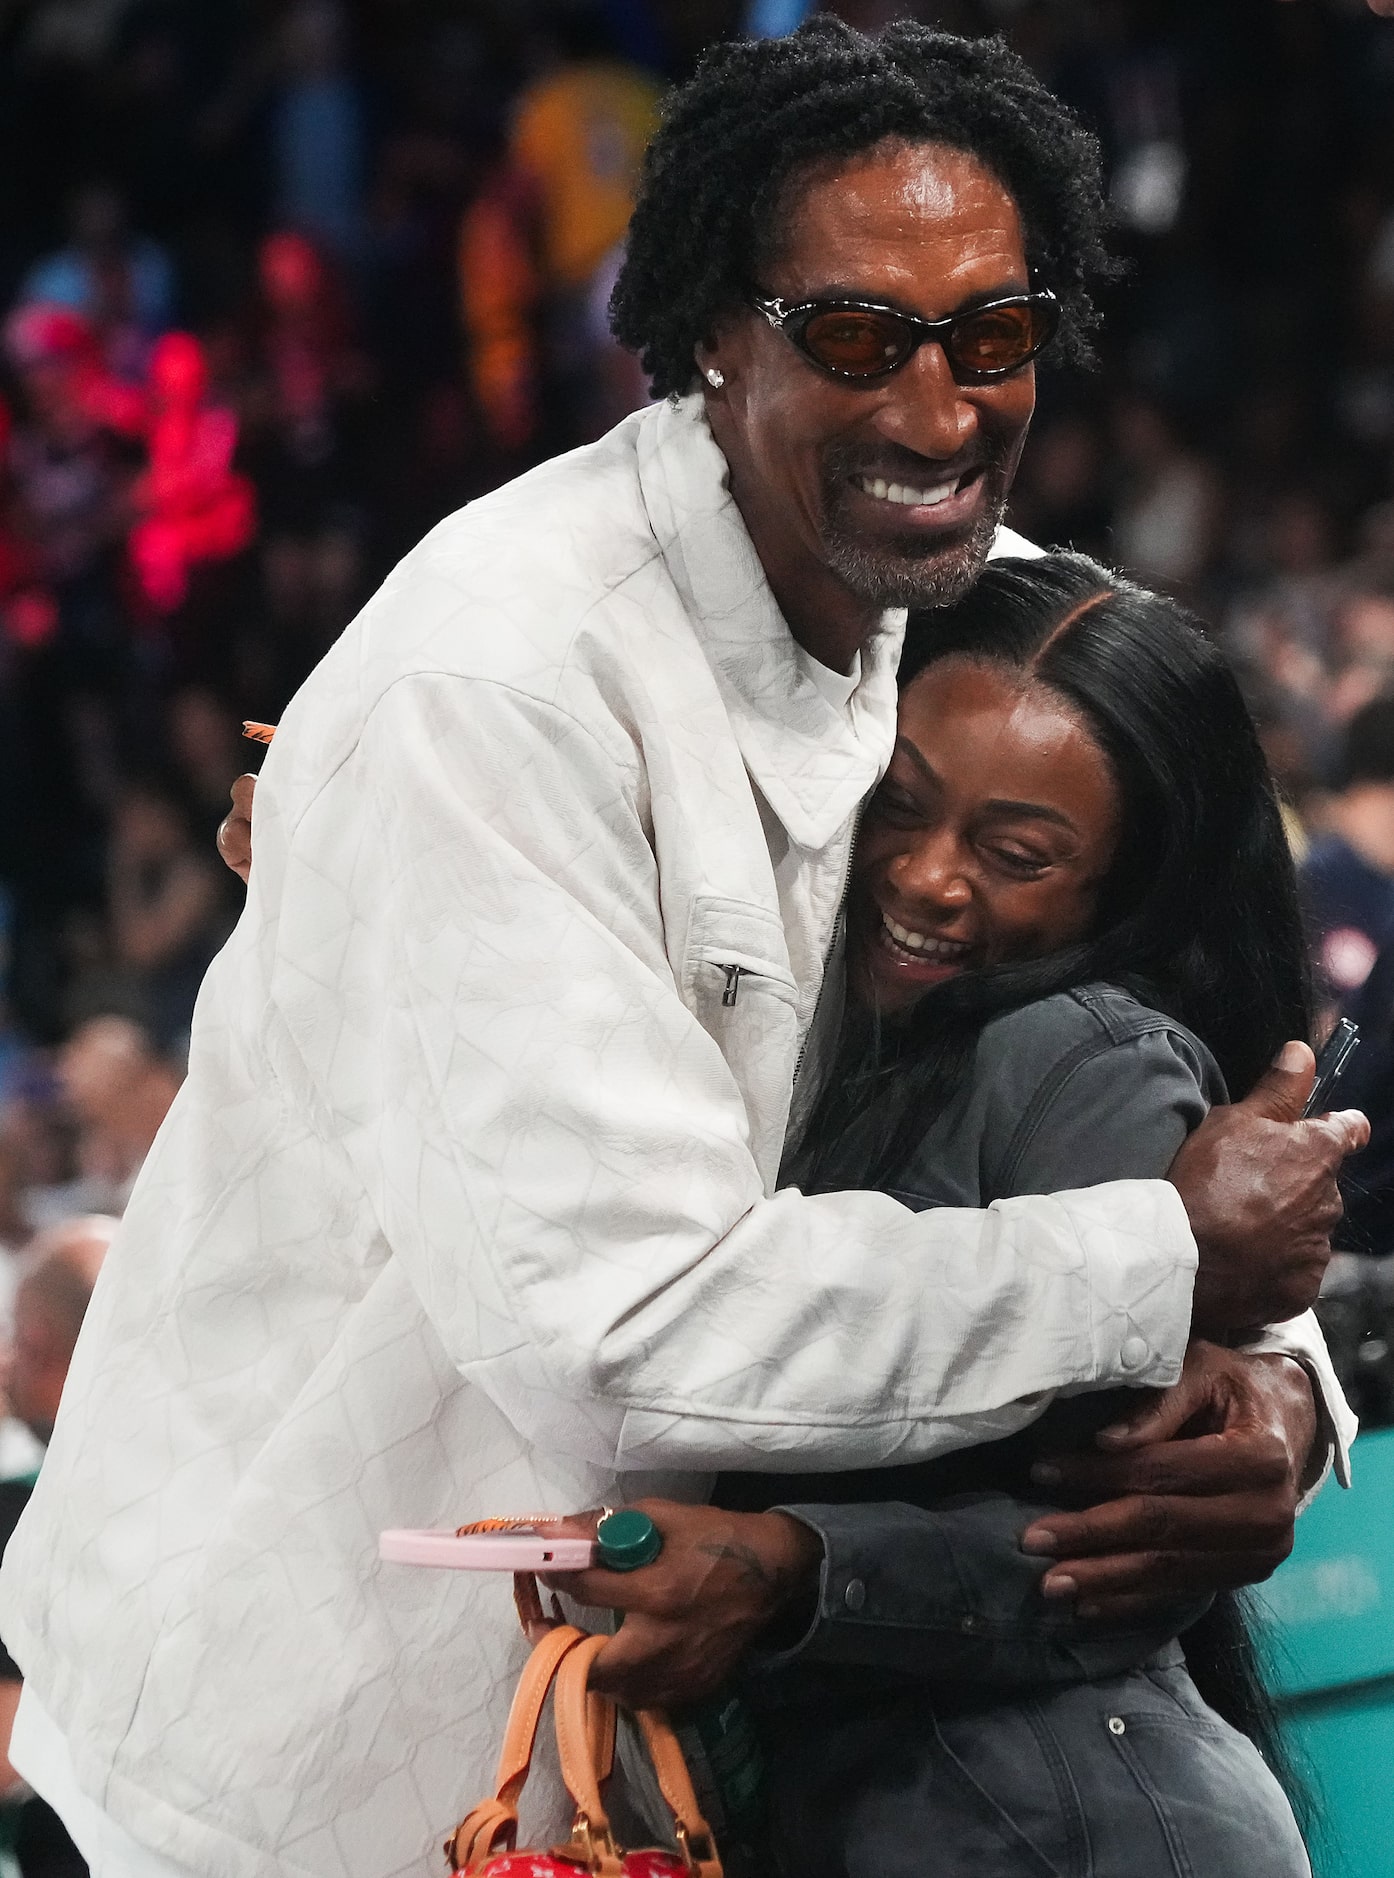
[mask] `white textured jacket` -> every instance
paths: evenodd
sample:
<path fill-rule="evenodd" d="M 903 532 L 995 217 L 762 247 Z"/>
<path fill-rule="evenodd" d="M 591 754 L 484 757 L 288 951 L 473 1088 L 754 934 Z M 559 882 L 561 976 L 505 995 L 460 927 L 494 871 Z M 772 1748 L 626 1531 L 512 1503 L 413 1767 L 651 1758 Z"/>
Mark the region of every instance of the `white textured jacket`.
<path fill-rule="evenodd" d="M 443 522 L 395 571 L 287 710 L 256 797 L 256 858 L 246 911 L 199 998 L 189 1078 L 150 1156 L 92 1303 L 44 1474 L 3 1566 L 0 1627 L 91 1799 L 145 1845 L 217 1878 L 286 1871 L 353 1878 L 426 1871 L 442 1833 L 486 1789 L 521 1644 L 505 1579 L 379 1565 L 378 1531 L 684 1488 L 715 1467 L 865 1466 L 914 1459 L 1015 1429 L 1061 1387 L 1174 1379 L 1186 1339 L 1195 1251 L 1174 1189 L 1140 1181 L 972 1211 L 911 1214 L 885 1196 L 774 1191 L 800 1048 L 813 1015 L 845 880 L 853 819 L 892 746 L 900 615 L 874 635 L 845 713 L 821 693 L 782 621 L 726 485 L 724 463 L 697 402 L 655 408 Z"/>

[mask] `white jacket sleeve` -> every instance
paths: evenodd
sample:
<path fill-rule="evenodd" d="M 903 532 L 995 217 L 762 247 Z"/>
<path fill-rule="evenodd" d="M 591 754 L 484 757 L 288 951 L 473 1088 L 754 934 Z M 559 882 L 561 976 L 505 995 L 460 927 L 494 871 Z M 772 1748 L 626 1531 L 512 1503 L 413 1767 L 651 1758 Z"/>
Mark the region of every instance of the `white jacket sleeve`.
<path fill-rule="evenodd" d="M 1359 1424 L 1341 1389 L 1317 1318 L 1311 1310 L 1296 1318 L 1267 1328 L 1254 1340 L 1242 1346 L 1248 1351 L 1286 1354 L 1301 1364 L 1310 1378 L 1318 1415 L 1318 1429 L 1313 1451 L 1314 1463 L 1308 1473 L 1298 1511 L 1306 1509 L 1333 1468 L 1342 1487 L 1351 1485 L 1350 1452 Z"/>
<path fill-rule="evenodd" d="M 271 992 L 272 1028 L 286 1040 L 275 1061 L 347 1151 L 393 1254 L 403 1262 L 450 1357 L 536 1445 L 618 1467 L 851 1467 L 915 1459 L 998 1436 L 1028 1422 L 1059 1389 L 1174 1381 L 1186 1344 L 1196 1254 L 1180 1199 L 1167 1183 L 1134 1181 L 970 1211 L 911 1212 L 878 1193 L 763 1196 L 740 1092 L 720 1051 L 680 998 L 665 951 L 642 775 L 561 710 L 500 686 L 430 675 L 399 680 L 372 711 L 361 738 L 288 832 L 270 801 L 265 866 L 281 879 Z"/>

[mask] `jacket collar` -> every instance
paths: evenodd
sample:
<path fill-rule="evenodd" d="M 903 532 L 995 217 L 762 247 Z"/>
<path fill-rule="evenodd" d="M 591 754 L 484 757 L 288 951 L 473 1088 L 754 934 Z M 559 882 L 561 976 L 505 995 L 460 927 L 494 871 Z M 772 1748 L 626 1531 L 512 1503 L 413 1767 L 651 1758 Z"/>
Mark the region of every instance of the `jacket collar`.
<path fill-rule="evenodd" d="M 643 500 L 661 553 L 720 688 L 748 772 L 797 845 L 815 849 L 826 846 L 849 820 L 886 767 L 895 740 L 896 673 L 905 621 L 904 609 L 889 610 L 862 648 L 860 681 L 846 712 L 834 708 L 804 671 L 794 639 L 776 603 L 729 488 L 728 465 L 711 434 L 700 394 L 654 407 L 637 426 L 638 472 Z"/>

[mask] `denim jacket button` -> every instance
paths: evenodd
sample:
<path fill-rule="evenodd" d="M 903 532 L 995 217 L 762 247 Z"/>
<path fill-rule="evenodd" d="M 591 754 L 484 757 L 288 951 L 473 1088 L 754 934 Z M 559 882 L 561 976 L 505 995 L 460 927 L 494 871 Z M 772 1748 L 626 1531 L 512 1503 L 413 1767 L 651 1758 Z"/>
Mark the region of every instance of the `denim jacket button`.
<path fill-rule="evenodd" d="M 1107 1723 L 1109 1731 L 1116 1736 L 1121 1736 L 1126 1732 L 1126 1726 L 1124 1720 L 1118 1716 L 1109 1716 Z"/>
<path fill-rule="evenodd" d="M 866 1601 L 866 1588 L 864 1582 L 858 1578 L 851 1578 L 844 1589 L 843 1600 L 846 1608 L 854 1613 L 862 1611 Z"/>

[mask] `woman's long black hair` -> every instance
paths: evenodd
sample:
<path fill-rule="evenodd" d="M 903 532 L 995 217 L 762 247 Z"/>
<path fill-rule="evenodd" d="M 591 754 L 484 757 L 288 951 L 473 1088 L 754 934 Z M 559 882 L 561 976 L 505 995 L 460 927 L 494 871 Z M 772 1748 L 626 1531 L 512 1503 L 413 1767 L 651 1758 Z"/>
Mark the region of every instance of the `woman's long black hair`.
<path fill-rule="evenodd" d="M 1102 887 L 1094 930 L 1081 942 L 1050 956 L 969 974 L 928 991 L 904 1020 L 881 1027 L 872 1013 L 850 1013 L 841 1062 L 809 1131 L 813 1160 L 803 1185 L 818 1188 L 818 1161 L 831 1154 L 843 1129 L 871 1109 L 881 1121 L 881 1148 L 862 1184 L 888 1186 L 968 1075 L 981 1028 L 994 1016 L 1087 982 L 1110 982 L 1182 1022 L 1210 1047 L 1235 1098 L 1246 1094 L 1285 1040 L 1311 1034 L 1309 976 L 1292 861 L 1270 773 L 1237 684 L 1222 654 L 1178 603 L 1135 586 L 1080 554 L 1059 554 L 991 562 L 969 595 L 953 607 L 911 616 L 900 669 L 901 689 L 943 658 L 966 657 L 1033 676 L 1076 710 L 1109 760 L 1122 808 L 1117 856 Z M 1285 1749 L 1241 1596 L 1222 1593 L 1183 1638 L 1193 1679 L 1209 1704 L 1256 1742 L 1285 1787 L 1305 1828 L 1315 1823 L 1314 1803 Z"/>
<path fill-rule="evenodd" d="M 992 561 L 966 598 L 952 607 L 911 615 L 899 672 L 902 690 L 933 664 L 954 656 L 1006 667 L 1053 689 L 1078 713 L 1110 762 L 1122 807 L 1117 855 L 1101 889 L 1094 928 L 1083 941 L 1054 954 L 963 975 L 927 992 L 905 1017 L 882 1026 L 873 1013 L 850 1014 L 842 1060 L 808 1138 L 815 1162 L 805 1184 L 817 1186 L 817 1163 L 852 1119 L 874 1106 L 881 1145 L 866 1184 L 886 1186 L 966 1078 L 981 1029 L 994 1016 L 1091 981 L 1114 983 L 1187 1026 L 1211 1048 L 1234 1098 L 1246 1094 L 1286 1039 L 1308 1037 L 1311 1023 L 1308 969 L 1292 861 L 1274 788 L 1252 721 L 1224 656 L 1179 604 L 1135 585 L 1077 553 Z"/>

